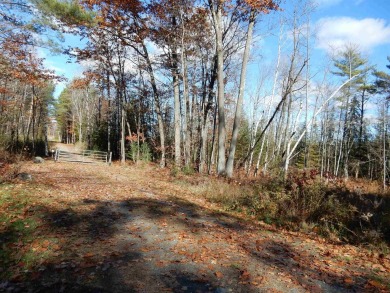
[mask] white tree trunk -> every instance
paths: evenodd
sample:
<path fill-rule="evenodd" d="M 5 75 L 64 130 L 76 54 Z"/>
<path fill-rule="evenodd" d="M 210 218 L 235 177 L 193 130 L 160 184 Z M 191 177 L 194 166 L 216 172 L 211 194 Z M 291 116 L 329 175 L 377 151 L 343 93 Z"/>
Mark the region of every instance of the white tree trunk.
<path fill-rule="evenodd" d="M 293 147 L 289 153 L 289 157 L 291 157 L 287 159 L 290 159 L 294 152 L 297 147 L 307 131 L 312 124 L 315 120 L 316 116 L 321 112 L 323 108 L 339 91 L 347 84 L 355 78 L 358 76 L 356 75 L 346 81 L 333 92 L 323 103 L 319 108 L 320 109 L 316 110 L 309 122 L 306 125 L 304 129 L 299 137 L 295 143 Z"/>

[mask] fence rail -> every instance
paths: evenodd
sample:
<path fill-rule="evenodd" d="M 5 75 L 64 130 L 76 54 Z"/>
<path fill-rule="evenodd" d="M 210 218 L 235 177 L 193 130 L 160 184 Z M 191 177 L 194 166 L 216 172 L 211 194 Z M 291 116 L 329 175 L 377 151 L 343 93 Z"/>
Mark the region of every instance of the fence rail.
<path fill-rule="evenodd" d="M 106 163 L 111 164 L 112 154 L 107 152 L 90 150 L 86 150 L 79 152 L 73 152 L 65 151 L 60 149 L 56 149 L 55 154 L 55 161 L 59 162 L 61 161 L 68 162 L 91 163 Z"/>

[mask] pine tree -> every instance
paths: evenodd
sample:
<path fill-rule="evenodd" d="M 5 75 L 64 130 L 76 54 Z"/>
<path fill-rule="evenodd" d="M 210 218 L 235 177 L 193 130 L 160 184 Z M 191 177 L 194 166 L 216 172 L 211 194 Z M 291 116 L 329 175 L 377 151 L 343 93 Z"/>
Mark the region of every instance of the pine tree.
<path fill-rule="evenodd" d="M 341 52 L 338 59 L 334 59 L 334 65 L 338 70 L 332 73 L 345 79 L 358 75 L 354 80 L 345 87 L 340 98 L 342 105 L 340 111 L 340 117 L 339 132 L 341 135 L 339 145 L 336 173 L 337 174 L 340 168 L 344 168 L 344 176 L 348 178 L 350 169 L 355 170 L 355 175 L 359 173 L 360 164 L 366 160 L 362 152 L 362 146 L 364 123 L 364 106 L 367 101 L 368 84 L 367 80 L 367 76 L 370 69 L 368 65 L 368 61 L 364 58 L 356 47 L 349 45 Z"/>
<path fill-rule="evenodd" d="M 388 74 L 382 71 L 375 71 L 374 74 L 375 78 L 376 76 L 375 86 L 376 92 L 377 92 L 384 95 L 386 99 L 390 99 L 390 74 Z M 390 63 L 390 55 L 389 57 L 388 55 L 387 59 L 389 63 Z M 390 64 L 386 65 L 387 68 L 390 69 Z"/>
<path fill-rule="evenodd" d="M 376 77 L 375 86 L 375 91 L 379 94 L 383 95 L 383 97 L 380 101 L 381 107 L 380 111 L 380 115 L 378 127 L 378 132 L 379 136 L 378 141 L 381 141 L 380 145 L 382 161 L 382 175 L 383 189 L 386 189 L 387 185 L 388 176 L 387 175 L 389 167 L 388 164 L 388 151 L 389 147 L 388 136 L 388 131 L 390 128 L 389 122 L 389 118 L 390 94 L 390 75 L 382 71 L 375 71 L 374 76 Z M 387 57 L 388 62 L 390 62 L 390 56 Z M 390 70 L 390 64 L 386 66 Z"/>

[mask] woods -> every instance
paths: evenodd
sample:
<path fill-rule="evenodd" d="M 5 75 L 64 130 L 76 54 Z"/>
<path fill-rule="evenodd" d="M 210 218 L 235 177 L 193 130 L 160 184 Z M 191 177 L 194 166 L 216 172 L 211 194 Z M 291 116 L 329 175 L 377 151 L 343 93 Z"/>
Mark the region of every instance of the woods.
<path fill-rule="evenodd" d="M 390 226 L 389 153 L 390 59 L 388 55 L 390 28 L 383 16 L 387 3 L 359 1 L 295 0 L 0 0 L 0 291 L 15 292 L 315 292 L 388 292 L 390 288 Z M 349 17 L 355 12 L 365 18 Z"/>
<path fill-rule="evenodd" d="M 53 21 L 49 23 L 43 11 L 40 12 L 34 8 L 33 4 L 44 4 L 36 2 L 30 2 L 21 0 L 12 2 L 6 1 L 0 1 L 1 28 L 0 33 L 1 55 L 1 77 L 0 86 L 1 98 L 0 102 L 1 126 L 1 146 L 11 152 L 24 152 L 34 154 L 48 155 L 48 130 L 51 119 L 55 119 L 53 109 L 55 101 L 53 95 L 56 80 L 60 82 L 63 78 L 55 75 L 54 71 L 44 67 L 44 59 L 38 56 L 38 48 L 47 48 L 56 49 L 55 42 L 49 38 L 39 37 L 39 34 L 45 35 L 58 30 L 58 26 Z M 61 9 L 64 13 L 69 11 L 70 5 L 59 2 L 55 9 Z M 79 9 L 75 9 L 72 13 L 76 13 Z"/>
<path fill-rule="evenodd" d="M 27 144 L 31 153 L 47 154 L 48 129 L 56 122 L 58 128 L 53 138 L 68 143 L 80 142 L 87 148 L 108 151 L 123 163 L 130 159 L 138 161 L 142 149 L 146 156 L 162 166 L 232 177 L 239 173 L 250 175 L 270 174 L 287 178 L 290 170 L 297 168 L 318 169 L 321 177 L 365 178 L 382 182 L 384 189 L 388 183 L 388 87 L 389 81 L 388 72 L 378 71 L 355 43 L 338 49 L 325 67 L 312 59 L 315 34 L 310 22 L 311 15 L 315 9 L 313 4 L 299 0 L 285 6 L 277 1 L 135 1 L 76 1 L 34 1 L 1 2 L 2 27 L 1 124 L 2 145 L 10 151 L 22 151 Z M 37 52 L 43 47 L 56 47 L 54 34 L 73 33 L 86 40 L 86 46 L 66 48 L 68 55 L 84 65 L 84 75 L 69 81 L 57 100 L 53 98 L 54 85 L 62 78 L 45 68 Z M 274 33 L 272 60 L 255 60 L 258 40 L 268 41 L 267 33 Z M 20 15 L 26 15 L 25 21 L 18 21 Z M 258 64 L 260 71 L 255 71 L 253 64 Z M 137 149 L 137 156 L 130 155 Z"/>

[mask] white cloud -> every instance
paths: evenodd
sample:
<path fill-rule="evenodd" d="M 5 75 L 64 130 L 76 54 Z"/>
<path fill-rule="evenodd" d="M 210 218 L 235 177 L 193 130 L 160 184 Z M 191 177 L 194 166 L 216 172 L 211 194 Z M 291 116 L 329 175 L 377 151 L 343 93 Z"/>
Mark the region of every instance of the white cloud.
<path fill-rule="evenodd" d="M 155 42 L 148 40 L 146 40 L 146 46 L 149 52 L 149 54 L 153 55 L 158 56 L 165 53 L 163 49 L 159 46 L 157 46 Z"/>
<path fill-rule="evenodd" d="M 83 70 L 91 69 L 93 68 L 97 68 L 97 67 L 99 63 L 99 62 L 94 60 L 88 59 L 86 60 L 81 60 L 79 64 L 80 64 Z"/>
<path fill-rule="evenodd" d="M 331 18 L 322 18 L 317 22 L 318 30 L 317 38 L 318 36 L 317 47 L 319 48 L 334 52 L 335 50 L 343 48 L 347 44 L 356 44 L 363 51 L 367 52 L 377 46 L 390 43 L 390 25 L 388 25 L 384 19 L 365 18 L 360 20 L 348 17 L 333 17 Z"/>
<path fill-rule="evenodd" d="M 62 68 L 61 68 L 55 64 L 53 62 L 46 59 L 44 62 L 45 67 L 50 70 L 54 71 L 56 74 L 60 75 L 65 73 L 65 70 Z"/>
<path fill-rule="evenodd" d="M 47 50 L 46 49 L 38 48 L 37 51 L 37 57 L 43 59 L 43 64 L 46 69 L 51 70 L 55 72 L 55 74 L 60 75 L 64 73 L 65 73 L 65 71 L 61 66 L 61 64 L 57 64 L 57 63 L 51 60 L 50 61 L 50 56 Z"/>

